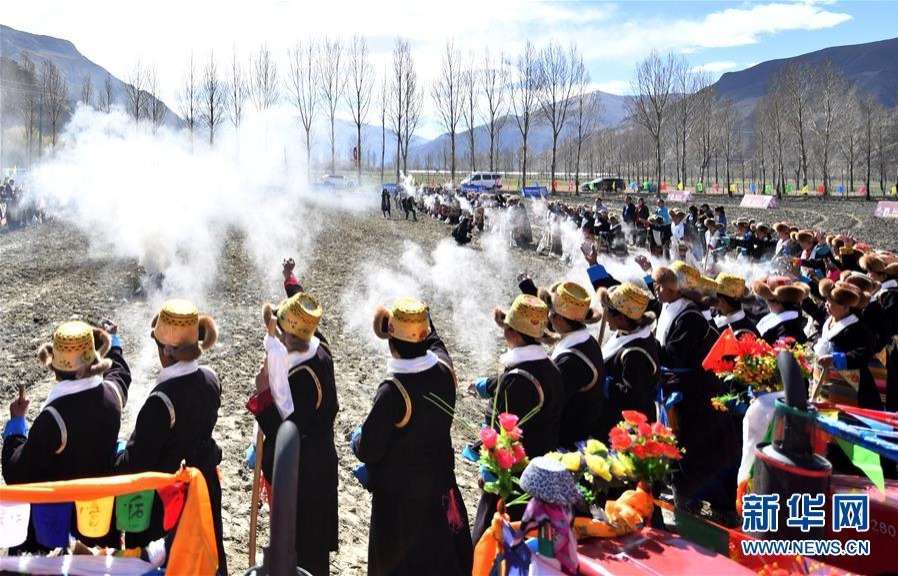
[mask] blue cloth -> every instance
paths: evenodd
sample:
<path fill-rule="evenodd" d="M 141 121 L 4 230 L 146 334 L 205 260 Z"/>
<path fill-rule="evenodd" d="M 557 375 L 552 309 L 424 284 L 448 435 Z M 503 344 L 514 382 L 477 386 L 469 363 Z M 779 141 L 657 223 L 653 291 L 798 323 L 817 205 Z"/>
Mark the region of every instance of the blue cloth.
<path fill-rule="evenodd" d="M 837 370 L 847 370 L 847 361 L 845 353 L 836 352 L 832 354 L 833 360 L 833 367 Z"/>
<path fill-rule="evenodd" d="M 462 451 L 462 457 L 469 461 L 473 462 L 477 462 L 479 459 L 479 455 L 473 448 L 470 444 L 466 444 Z"/>
<path fill-rule="evenodd" d="M 36 540 L 42 545 L 53 548 L 69 545 L 69 536 L 72 513 L 72 502 L 61 503 L 32 504 L 31 511 L 32 523 L 34 527 Z"/>
<path fill-rule="evenodd" d="M 605 267 L 598 263 L 590 266 L 587 270 L 590 282 L 594 282 L 608 278 L 609 276 Z"/>
<path fill-rule="evenodd" d="M 474 382 L 474 386 L 477 393 L 479 397 L 485 399 L 490 397 L 487 388 L 488 378 L 484 377 L 478 377 Z"/>
<path fill-rule="evenodd" d="M 127 444 L 127 440 L 120 438 L 119 438 L 116 443 L 115 451 L 116 455 L 117 455 L 123 452 L 126 448 Z"/>
<path fill-rule="evenodd" d="M 670 219 L 668 206 L 664 205 L 665 206 L 659 206 L 655 211 L 655 215 L 661 216 L 664 224 L 670 224 Z"/>
<path fill-rule="evenodd" d="M 353 474 L 362 486 L 364 488 L 370 491 L 369 486 L 370 481 L 370 477 L 369 472 L 365 464 L 360 464 L 353 468 Z"/>
<path fill-rule="evenodd" d="M 254 469 L 255 465 L 255 460 L 256 456 L 255 449 L 255 444 L 250 444 L 245 451 L 245 462 L 246 466 L 250 469 Z"/>
<path fill-rule="evenodd" d="M 351 436 L 350 441 L 350 446 L 352 450 L 354 455 L 358 456 L 357 451 L 357 442 L 361 435 L 362 431 L 362 425 L 358 425 L 354 430 Z"/>
<path fill-rule="evenodd" d="M 26 418 L 23 416 L 18 416 L 10 419 L 7 423 L 4 430 L 3 435 L 3 440 L 12 435 L 27 436 L 28 428 Z"/>
<path fill-rule="evenodd" d="M 609 390 L 610 386 L 613 382 L 613 380 L 611 376 L 606 376 L 603 385 L 603 395 L 607 400 L 610 396 L 609 395 Z"/>
<path fill-rule="evenodd" d="M 651 288 L 654 282 L 653 278 L 651 274 L 648 274 L 644 275 L 643 280 L 645 283 L 647 287 Z"/>
<path fill-rule="evenodd" d="M 487 469 L 485 465 L 481 464 L 479 468 L 480 475 L 484 482 L 494 482 L 499 479 L 493 472 Z"/>
<path fill-rule="evenodd" d="M 122 347 L 121 340 L 118 334 L 110 334 L 111 346 L 112 347 L 117 347 L 121 349 Z"/>

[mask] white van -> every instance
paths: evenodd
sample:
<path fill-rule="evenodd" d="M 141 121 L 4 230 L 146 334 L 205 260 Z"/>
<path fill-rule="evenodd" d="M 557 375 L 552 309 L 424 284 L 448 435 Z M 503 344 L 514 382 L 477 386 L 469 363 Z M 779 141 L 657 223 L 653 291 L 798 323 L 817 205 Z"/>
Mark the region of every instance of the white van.
<path fill-rule="evenodd" d="M 496 191 L 502 189 L 501 174 L 494 172 L 473 172 L 460 182 L 460 187 L 462 191 Z"/>

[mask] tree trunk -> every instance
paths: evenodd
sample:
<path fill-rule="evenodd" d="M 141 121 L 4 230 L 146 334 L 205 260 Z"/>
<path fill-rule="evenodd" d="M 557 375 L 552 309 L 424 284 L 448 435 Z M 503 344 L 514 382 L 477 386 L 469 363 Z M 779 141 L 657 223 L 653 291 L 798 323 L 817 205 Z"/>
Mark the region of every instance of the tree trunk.
<path fill-rule="evenodd" d="M 330 124 L 331 146 L 331 159 L 330 172 L 333 173 L 335 172 L 335 139 L 334 122 L 334 118 L 332 114 Z"/>

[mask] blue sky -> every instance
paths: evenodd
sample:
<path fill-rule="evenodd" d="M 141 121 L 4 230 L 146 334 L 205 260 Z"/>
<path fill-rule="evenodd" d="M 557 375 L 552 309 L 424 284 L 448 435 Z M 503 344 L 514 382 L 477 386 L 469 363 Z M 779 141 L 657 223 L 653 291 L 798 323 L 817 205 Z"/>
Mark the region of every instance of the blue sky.
<path fill-rule="evenodd" d="M 1 22 L 18 29 L 61 37 L 73 41 L 82 53 L 124 79 L 138 60 L 156 67 L 164 96 L 173 101 L 191 51 L 202 60 L 211 50 L 223 61 L 235 50 L 244 58 L 265 41 L 286 69 L 286 52 L 297 40 L 311 37 L 364 35 L 369 38 L 375 68 L 379 73 L 388 65 L 394 38 L 399 35 L 409 38 L 421 79 L 428 85 L 437 75 L 445 45 L 449 38 L 476 62 L 483 62 L 484 49 L 514 57 L 528 38 L 539 47 L 550 41 L 577 42 L 589 68 L 593 86 L 616 94 L 628 94 L 635 65 L 653 49 L 685 55 L 694 67 L 705 67 L 715 80 L 723 72 L 742 69 L 765 60 L 788 57 L 832 46 L 868 42 L 898 36 L 898 1 L 773 0 L 749 2 L 550 2 L 499 0 L 408 1 L 350 2 L 338 0 L 311 3 L 291 0 L 156 0 L 135 19 L 119 3 L 106 0 L 36 0 L 20 1 L 2 0 Z M 429 90 L 424 103 L 425 118 L 420 135 L 433 136 L 439 131 Z"/>

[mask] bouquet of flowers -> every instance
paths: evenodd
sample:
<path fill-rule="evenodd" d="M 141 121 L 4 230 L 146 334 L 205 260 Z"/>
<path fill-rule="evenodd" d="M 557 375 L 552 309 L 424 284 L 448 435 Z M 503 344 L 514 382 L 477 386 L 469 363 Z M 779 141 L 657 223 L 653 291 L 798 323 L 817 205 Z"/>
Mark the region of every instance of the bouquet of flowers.
<path fill-rule="evenodd" d="M 751 397 L 782 389 L 782 384 L 776 360 L 777 355 L 783 350 L 788 350 L 798 363 L 804 377 L 810 377 L 812 370 L 812 350 L 809 346 L 798 344 L 792 339 L 784 339 L 772 345 L 750 333 L 743 333 L 737 339 L 729 329 L 724 332 L 703 362 L 703 367 L 714 372 L 718 376 L 729 386 L 730 391 L 725 394 L 712 398 L 712 403 L 715 408 L 725 411 L 738 405 L 746 405 Z"/>
<path fill-rule="evenodd" d="M 499 429 L 487 426 L 480 428 L 479 435 L 481 443 L 478 463 L 484 480 L 483 491 L 498 494 L 506 506 L 518 503 L 518 499 L 509 503 L 511 496 L 523 493 L 519 486 L 519 476 L 527 465 L 528 461 L 523 445 L 520 440 L 522 432 L 518 426 L 519 420 L 517 416 L 506 411 L 498 415 Z"/>
<path fill-rule="evenodd" d="M 681 459 L 681 452 L 677 445 L 677 441 L 671 430 L 659 422 L 649 424 L 645 415 L 637 411 L 628 410 L 621 412 L 624 420 L 611 430 L 609 437 L 612 449 L 622 458 L 629 460 L 632 470 L 632 475 L 634 479 L 648 487 L 663 477 L 669 470 L 671 461 Z"/>
<path fill-rule="evenodd" d="M 546 455 L 561 462 L 573 477 L 579 490 L 588 504 L 594 502 L 599 495 L 607 493 L 610 488 L 623 487 L 633 482 L 633 469 L 630 460 L 608 450 L 606 444 L 594 439 L 590 439 L 577 445 L 579 450 L 565 453 L 559 452 L 553 452 Z"/>

